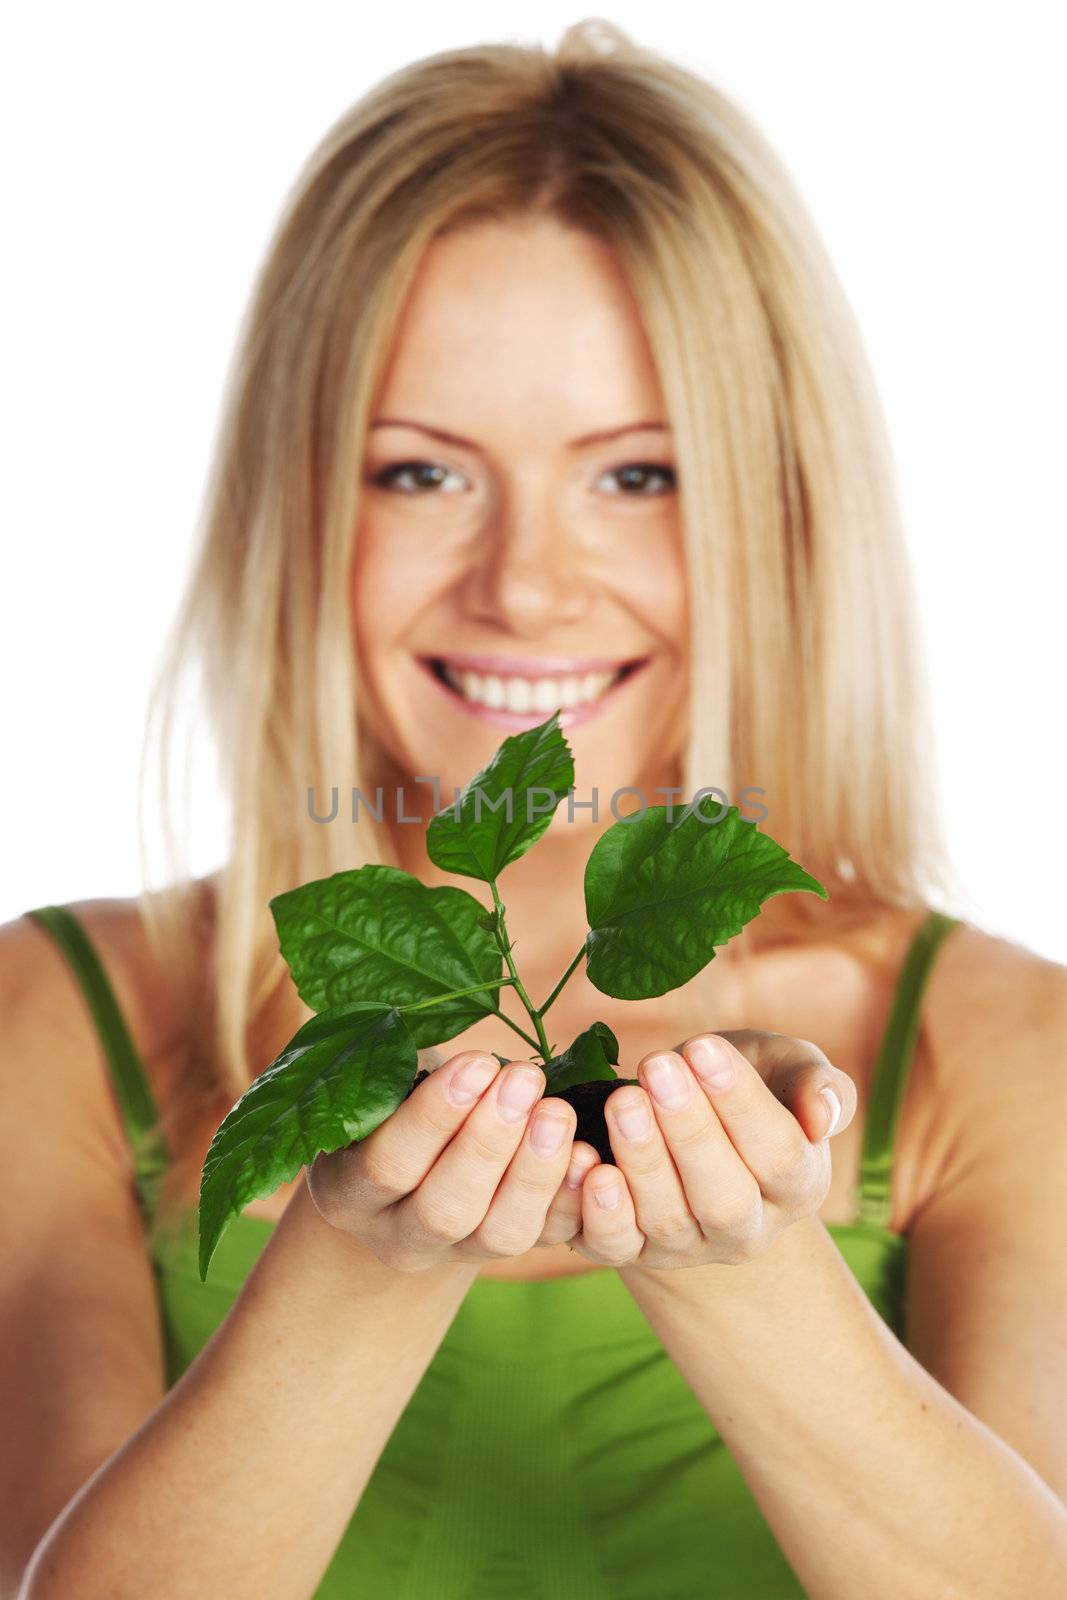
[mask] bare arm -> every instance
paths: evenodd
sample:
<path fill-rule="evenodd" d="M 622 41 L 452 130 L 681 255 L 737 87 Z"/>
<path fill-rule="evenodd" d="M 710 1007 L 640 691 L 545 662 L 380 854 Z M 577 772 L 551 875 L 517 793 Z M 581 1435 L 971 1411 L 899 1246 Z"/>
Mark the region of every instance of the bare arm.
<path fill-rule="evenodd" d="M 906 1346 L 880 1320 L 816 1216 L 788 1226 L 767 1252 L 737 1264 L 658 1272 L 627 1265 L 620 1273 L 726 1443 L 811 1600 L 849 1600 L 856 1594 L 895 1600 L 1053 1600 L 1067 1593 L 1067 1446 L 1063 1426 L 1067 1373 L 1063 1330 L 1067 1307 L 1067 1178 L 1063 1132 L 1067 1116 L 1067 969 L 995 947 L 970 976 L 945 964 L 936 975 L 927 1009 L 946 1086 L 937 1133 L 945 1151 L 937 1188 L 910 1224 Z"/>
<path fill-rule="evenodd" d="M 367 1248 L 321 1219 L 305 1183 L 296 1191 L 224 1323 L 187 1372 L 124 1445 L 100 1467 L 66 1507 L 36 1551 L 17 1600 L 144 1596 L 163 1573 L 168 1600 L 222 1593 L 234 1600 L 290 1600 L 313 1594 L 395 1425 L 479 1269 L 462 1263 L 405 1275 L 382 1264 Z"/>
<path fill-rule="evenodd" d="M 6 1178 L 0 1193 L 0 1313 L 7 1333 L 0 1351 L 0 1411 L 8 1425 L 0 1456 L 5 1525 L 0 1541 L 0 1600 L 132 1600 L 164 1588 L 169 1600 L 224 1593 L 228 1600 L 307 1600 L 319 1584 L 378 1458 L 483 1261 L 570 1236 L 577 1227 L 578 1194 L 564 1186 L 575 1122 L 572 1108 L 556 1100 L 507 1122 L 499 1115 L 500 1070 L 472 1105 L 450 1095 L 465 1055 L 435 1070 L 380 1129 L 306 1173 L 222 1325 L 172 1390 L 165 1392 L 158 1311 L 125 1145 L 90 1024 L 59 956 L 34 928 L 0 928 L 0 1167 Z M 537 1154 L 529 1137 L 540 1115 L 563 1114 L 566 1136 L 552 1155 Z M 374 1250 L 358 1230 L 369 1219 L 377 1230 Z"/>

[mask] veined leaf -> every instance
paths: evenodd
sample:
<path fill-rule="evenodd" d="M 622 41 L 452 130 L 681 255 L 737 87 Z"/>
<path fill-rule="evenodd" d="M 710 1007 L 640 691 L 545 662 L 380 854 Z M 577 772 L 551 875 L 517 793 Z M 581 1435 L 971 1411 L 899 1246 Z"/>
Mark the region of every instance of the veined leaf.
<path fill-rule="evenodd" d="M 467 784 L 457 802 L 437 812 L 427 826 L 426 847 L 430 859 L 441 869 L 492 883 L 505 866 L 525 853 L 545 832 L 560 801 L 574 785 L 573 757 L 558 723 L 558 710 L 541 725 L 506 738 L 486 768 Z"/>
<path fill-rule="evenodd" d="M 252 1199 L 270 1194 L 293 1177 L 321 1151 L 330 1152 L 366 1136 L 395 1110 L 407 1095 L 418 1069 L 416 1044 L 399 1010 L 375 1004 L 360 1004 L 321 1013 L 303 1025 L 276 1059 L 254 1079 L 215 1132 L 202 1170 L 199 1206 L 199 1271 L 202 1280 L 222 1232 Z"/>
<path fill-rule="evenodd" d="M 502 956 L 490 930 L 485 927 L 486 907 L 458 886 L 429 887 L 410 874 L 391 866 L 373 864 L 309 882 L 274 896 L 269 902 L 283 953 L 303 1001 L 317 1011 L 368 1000 L 386 1006 L 404 1006 L 502 977 Z M 497 1008 L 497 991 L 490 989 L 408 1014 L 407 1025 L 419 1048 L 450 1039 Z"/>
<path fill-rule="evenodd" d="M 724 944 L 757 915 L 763 902 L 782 892 L 803 890 L 828 898 L 826 889 L 790 858 L 789 853 L 732 807 L 716 822 L 717 801 L 708 794 L 668 822 L 667 807 L 650 807 L 644 814 L 616 824 L 599 838 L 587 861 L 584 881 L 588 924 L 586 973 L 600 991 L 623 1000 L 659 996 L 687 982 L 713 958 L 715 946 Z"/>
<path fill-rule="evenodd" d="M 551 1058 L 543 1067 L 546 1077 L 545 1095 L 558 1094 L 563 1090 L 588 1082 L 600 1080 L 618 1082 L 618 1076 L 612 1068 L 619 1060 L 618 1042 L 610 1027 L 598 1020 L 577 1036 L 570 1046 L 560 1054 Z"/>

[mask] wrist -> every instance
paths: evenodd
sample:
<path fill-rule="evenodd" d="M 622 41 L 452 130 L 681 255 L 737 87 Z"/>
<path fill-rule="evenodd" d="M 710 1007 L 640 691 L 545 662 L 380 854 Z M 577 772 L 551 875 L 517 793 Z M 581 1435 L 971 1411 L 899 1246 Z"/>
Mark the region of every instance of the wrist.
<path fill-rule="evenodd" d="M 445 1261 L 416 1272 L 405 1272 L 383 1261 L 367 1243 L 330 1220 L 319 1207 L 309 1181 L 310 1168 L 306 1166 L 302 1180 L 290 1200 L 276 1231 L 300 1258 L 301 1262 L 341 1291 L 349 1279 L 362 1298 L 379 1293 L 390 1295 L 408 1293 L 416 1297 L 441 1286 L 464 1294 L 480 1269 L 476 1262 Z"/>
<path fill-rule="evenodd" d="M 790 1224 L 761 1252 L 746 1260 L 730 1263 L 711 1262 L 695 1266 L 670 1269 L 649 1267 L 637 1262 L 618 1268 L 619 1274 L 628 1286 L 664 1297 L 683 1298 L 688 1295 L 712 1296 L 721 1301 L 749 1301 L 766 1293 L 779 1294 L 798 1273 L 810 1276 L 813 1263 L 829 1249 L 836 1256 L 836 1248 L 819 1216 L 811 1216 Z"/>

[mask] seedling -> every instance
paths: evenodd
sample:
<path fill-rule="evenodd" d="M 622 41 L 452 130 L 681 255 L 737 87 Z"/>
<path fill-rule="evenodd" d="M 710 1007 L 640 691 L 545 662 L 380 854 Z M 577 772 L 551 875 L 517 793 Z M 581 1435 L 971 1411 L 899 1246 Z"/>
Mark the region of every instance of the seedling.
<path fill-rule="evenodd" d="M 202 1281 L 222 1232 L 252 1199 L 272 1193 L 318 1155 L 363 1139 L 391 1115 L 427 1074 L 419 1071 L 416 1050 L 446 1042 L 482 1019 L 493 1017 L 523 1038 L 522 1059 L 536 1060 L 546 1074 L 545 1094 L 566 1098 L 578 1112 L 577 1138 L 591 1142 L 604 1162 L 613 1159 L 602 1109 L 612 1089 L 637 1080 L 618 1077 L 619 1043 L 606 1023 L 594 1021 L 558 1053 L 546 1034 L 545 1017 L 583 958 L 590 982 L 605 995 L 633 1001 L 665 994 L 692 979 L 774 894 L 800 890 L 828 898 L 826 889 L 732 806 L 723 810 L 709 794 L 670 815 L 667 807 L 649 807 L 617 822 L 600 836 L 585 864 L 584 887 L 588 934 L 548 998 L 535 1007 L 516 968 L 498 885 L 500 874 L 540 839 L 575 780 L 572 756 L 555 711 L 543 724 L 505 739 L 490 762 L 426 827 L 426 852 L 436 867 L 489 885 L 492 910 L 459 886 L 430 887 L 398 868 L 374 864 L 309 882 L 270 899 L 280 947 L 301 998 L 316 1012 L 232 1107 L 213 1137 L 202 1171 L 199 1206 L 199 1270 Z M 512 986 L 528 1017 L 529 1031 L 500 1010 L 500 990 Z"/>

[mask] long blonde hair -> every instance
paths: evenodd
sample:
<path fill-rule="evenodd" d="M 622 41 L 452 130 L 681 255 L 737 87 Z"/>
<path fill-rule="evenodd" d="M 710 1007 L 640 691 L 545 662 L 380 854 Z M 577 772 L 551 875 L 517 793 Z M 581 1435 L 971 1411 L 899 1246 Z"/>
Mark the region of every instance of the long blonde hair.
<path fill-rule="evenodd" d="M 229 855 L 210 883 L 190 873 L 182 830 L 166 819 L 167 881 L 140 897 L 151 939 L 189 1025 L 188 1063 L 164 1129 L 174 1152 L 173 1193 L 183 1184 L 181 1152 L 194 1118 L 227 1110 L 266 1062 L 249 1059 L 249 1030 L 263 1005 L 288 982 L 267 900 L 293 884 L 392 856 L 384 822 L 352 829 L 296 824 L 308 785 L 321 794 L 343 774 L 368 794 L 347 585 L 359 499 L 357 460 L 398 315 L 421 257 L 434 236 L 473 220 L 544 211 L 609 241 L 628 275 L 653 350 L 677 453 L 691 620 L 690 725 L 683 784 L 764 789 L 774 837 L 827 886 L 834 907 L 944 904 L 957 890 L 940 829 L 925 678 L 885 428 L 860 337 L 839 282 L 789 176 L 752 122 L 716 88 L 597 18 L 568 27 L 555 49 L 506 43 L 442 52 L 390 74 L 334 123 L 297 176 L 265 256 L 236 348 L 203 509 L 199 551 L 153 688 L 146 750 L 158 724 L 166 806 L 182 673 L 195 666 L 231 812 Z M 784 896 L 801 931 L 827 908 L 813 896 Z"/>

